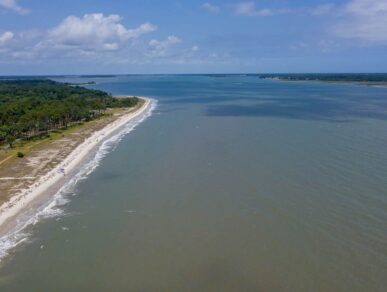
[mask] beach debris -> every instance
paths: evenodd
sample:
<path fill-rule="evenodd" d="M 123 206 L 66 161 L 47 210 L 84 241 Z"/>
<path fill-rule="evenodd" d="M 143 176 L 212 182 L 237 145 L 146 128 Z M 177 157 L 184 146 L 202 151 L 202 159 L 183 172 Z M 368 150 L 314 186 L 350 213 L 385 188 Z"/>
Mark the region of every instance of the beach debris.
<path fill-rule="evenodd" d="M 63 173 L 61 174 L 65 175 L 65 169 L 62 165 L 58 170 L 58 173 Z"/>
<path fill-rule="evenodd" d="M 42 249 L 46 246 L 42 245 L 41 244 L 40 249 Z"/>
<path fill-rule="evenodd" d="M 69 229 L 70 228 L 64 226 L 60 228 L 64 231 L 68 231 Z"/>

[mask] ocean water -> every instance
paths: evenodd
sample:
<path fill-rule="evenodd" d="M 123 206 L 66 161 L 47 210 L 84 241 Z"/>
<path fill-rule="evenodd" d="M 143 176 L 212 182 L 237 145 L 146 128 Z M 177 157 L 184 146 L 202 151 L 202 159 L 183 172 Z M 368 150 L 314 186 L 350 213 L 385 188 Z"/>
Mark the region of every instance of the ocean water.
<path fill-rule="evenodd" d="M 387 88 L 308 82 L 284 82 L 260 79 L 256 76 L 157 75 L 153 76 L 133 76 L 94 78 L 97 84 L 89 87 L 102 89 L 117 95 L 131 94 L 156 98 L 158 103 L 151 116 L 127 131 L 91 157 L 89 163 L 96 162 L 61 197 L 63 202 L 51 208 L 52 216 L 41 217 L 23 231 L 22 243 L 10 250 L 0 263 L 0 291 L 386 291 L 387 280 Z M 69 78 L 64 81 L 88 81 L 81 78 Z"/>

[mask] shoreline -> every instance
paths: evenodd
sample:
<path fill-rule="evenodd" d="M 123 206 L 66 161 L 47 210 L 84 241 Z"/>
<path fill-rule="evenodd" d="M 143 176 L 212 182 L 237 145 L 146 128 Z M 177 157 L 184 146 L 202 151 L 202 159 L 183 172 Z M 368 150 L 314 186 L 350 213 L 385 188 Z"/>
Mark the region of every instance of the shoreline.
<path fill-rule="evenodd" d="M 307 79 L 303 80 L 304 79 L 286 79 L 277 77 L 273 77 L 271 78 L 262 78 L 260 79 L 267 80 L 275 81 L 288 82 L 299 82 L 297 83 L 305 82 L 309 82 L 333 84 L 355 85 L 363 86 L 376 87 L 386 88 L 387 86 L 387 82 L 381 81 L 382 82 L 368 81 L 351 81 L 331 80 Z"/>
<path fill-rule="evenodd" d="M 152 108 L 153 100 L 145 97 L 138 97 L 144 101 L 139 108 L 134 110 L 119 117 L 101 129 L 94 132 L 81 143 L 77 146 L 53 168 L 41 176 L 28 187 L 17 191 L 9 200 L 0 205 L 0 236 L 2 236 L 8 231 L 8 227 L 17 216 L 28 208 L 35 201 L 55 186 L 61 188 L 64 183 L 63 178 L 69 173 L 76 171 L 76 169 L 86 158 L 90 152 L 102 143 L 111 135 L 125 125 Z M 61 168 L 65 169 L 64 173 L 60 171 Z"/>

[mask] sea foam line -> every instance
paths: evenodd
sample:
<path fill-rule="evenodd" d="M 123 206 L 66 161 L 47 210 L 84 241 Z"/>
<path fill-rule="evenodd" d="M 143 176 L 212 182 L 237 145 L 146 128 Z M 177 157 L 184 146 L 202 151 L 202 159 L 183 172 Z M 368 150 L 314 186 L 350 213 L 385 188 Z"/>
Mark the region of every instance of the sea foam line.
<path fill-rule="evenodd" d="M 99 165 L 102 160 L 109 152 L 113 151 L 122 139 L 126 135 L 135 129 L 135 127 L 145 120 L 150 117 L 157 105 L 157 101 L 152 99 L 146 99 L 149 104 L 145 110 L 140 115 L 135 117 L 105 137 L 105 138 L 99 145 L 94 155 L 86 161 L 84 161 L 78 172 L 77 172 L 52 196 L 37 208 L 33 213 L 23 214 L 18 215 L 16 219 L 16 223 L 13 227 L 0 237 L 0 261 L 9 254 L 9 251 L 13 248 L 26 241 L 30 235 L 26 230 L 28 227 L 36 224 L 43 219 L 64 215 L 64 211 L 61 207 L 70 201 L 68 196 L 73 193 L 76 185 L 79 181 L 88 177 Z M 73 151 L 76 152 L 77 148 Z"/>

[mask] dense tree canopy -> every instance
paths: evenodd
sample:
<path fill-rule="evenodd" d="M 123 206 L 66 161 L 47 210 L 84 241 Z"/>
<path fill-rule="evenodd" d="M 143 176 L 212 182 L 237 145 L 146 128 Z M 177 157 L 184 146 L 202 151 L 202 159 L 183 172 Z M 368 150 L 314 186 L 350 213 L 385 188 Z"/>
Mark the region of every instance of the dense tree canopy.
<path fill-rule="evenodd" d="M 73 86 L 48 80 L 13 80 L 11 81 L 0 81 L 0 143 L 8 142 L 11 146 L 14 140 L 20 138 L 29 138 L 41 135 L 51 130 L 66 127 L 72 123 L 92 119 L 103 114 L 107 108 L 126 107 L 131 107 L 137 104 L 139 98 L 122 98 L 118 99 L 105 92 L 98 90 L 92 90 L 77 86 Z"/>

